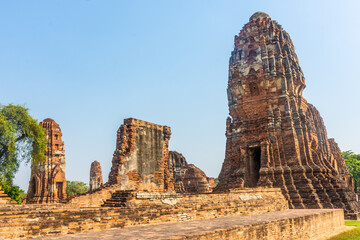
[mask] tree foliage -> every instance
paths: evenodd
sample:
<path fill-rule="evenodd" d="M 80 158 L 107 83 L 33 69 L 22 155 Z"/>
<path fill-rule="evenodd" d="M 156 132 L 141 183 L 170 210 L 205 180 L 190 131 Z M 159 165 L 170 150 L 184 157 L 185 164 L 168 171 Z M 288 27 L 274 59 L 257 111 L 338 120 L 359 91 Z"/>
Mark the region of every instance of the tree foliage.
<path fill-rule="evenodd" d="M 67 196 L 71 196 L 74 195 L 88 192 L 89 188 L 86 184 L 86 183 L 78 181 L 67 181 L 66 192 Z"/>
<path fill-rule="evenodd" d="M 0 179 L 0 186 L 1 190 L 5 192 L 11 199 L 11 200 L 15 201 L 19 204 L 21 204 L 24 198 L 25 199 L 26 197 L 26 193 L 18 186 L 16 186 L 11 183 L 7 181 L 1 181 Z"/>
<path fill-rule="evenodd" d="M 345 160 L 346 165 L 349 170 L 352 177 L 354 179 L 355 191 L 357 191 L 357 188 L 360 187 L 360 154 L 356 154 L 350 150 L 347 151 L 343 152 L 342 153 L 342 154 Z"/>
<path fill-rule="evenodd" d="M 0 105 L 0 177 L 11 183 L 14 177 L 14 175 L 18 169 L 21 161 L 30 162 L 36 167 L 41 162 L 45 161 L 46 135 L 44 128 L 34 119 L 28 114 L 28 109 L 22 106 L 10 104 L 11 105 Z"/>

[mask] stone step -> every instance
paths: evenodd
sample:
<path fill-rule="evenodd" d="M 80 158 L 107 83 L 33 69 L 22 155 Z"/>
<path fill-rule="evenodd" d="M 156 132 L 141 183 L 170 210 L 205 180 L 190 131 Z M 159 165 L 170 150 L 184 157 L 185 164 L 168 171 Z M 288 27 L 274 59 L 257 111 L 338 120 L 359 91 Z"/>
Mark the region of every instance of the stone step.
<path fill-rule="evenodd" d="M 116 201 L 124 201 L 124 202 L 133 198 L 118 197 L 114 197 L 116 198 L 110 198 L 111 200 Z"/>
<path fill-rule="evenodd" d="M 102 206 L 103 207 L 122 207 L 126 206 L 126 202 L 134 198 L 134 191 L 130 190 L 118 190 L 112 194 L 111 198 L 106 200 Z"/>

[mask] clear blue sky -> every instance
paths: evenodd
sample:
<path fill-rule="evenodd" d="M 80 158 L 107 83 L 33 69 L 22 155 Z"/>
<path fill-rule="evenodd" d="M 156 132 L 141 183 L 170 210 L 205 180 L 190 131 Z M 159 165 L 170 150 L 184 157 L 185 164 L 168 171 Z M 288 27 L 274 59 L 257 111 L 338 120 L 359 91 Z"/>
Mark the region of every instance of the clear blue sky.
<path fill-rule="evenodd" d="M 343 151 L 350 149 L 360 154 L 359 70 L 360 66 L 360 1 L 193 1 L 109 1 L 91 0 L 13 1 L 0 1 L 0 104 L 26 104 L 33 116 L 40 121 L 48 117 L 55 119 L 61 126 L 66 150 L 66 179 L 88 182 L 91 161 L 97 160 L 102 164 L 104 181 L 107 181 L 113 152 L 115 148 L 116 132 L 124 118 L 133 117 L 170 126 L 172 130 L 170 149 L 183 153 L 187 160 L 201 168 L 210 176 L 218 176 L 224 158 L 225 138 L 225 123 L 228 112 L 226 92 L 227 82 L 228 60 L 233 47 L 233 39 L 254 12 L 263 11 L 279 22 L 290 35 L 294 43 L 306 80 L 307 88 L 303 91 L 306 99 L 317 107 L 325 121 L 329 137 L 334 137 Z M 14 182 L 27 190 L 30 172 L 30 166 L 22 166 Z"/>

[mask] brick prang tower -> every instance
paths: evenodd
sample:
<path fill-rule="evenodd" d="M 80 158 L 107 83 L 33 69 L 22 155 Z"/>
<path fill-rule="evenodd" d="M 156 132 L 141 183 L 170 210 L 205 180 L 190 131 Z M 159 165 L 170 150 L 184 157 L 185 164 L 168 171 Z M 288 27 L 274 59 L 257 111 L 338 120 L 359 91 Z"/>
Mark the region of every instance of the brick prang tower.
<path fill-rule="evenodd" d="M 38 204 L 63 202 L 66 198 L 66 189 L 65 166 L 65 154 L 64 143 L 62 140 L 62 133 L 59 125 L 53 119 L 47 118 L 40 124 L 46 129 L 47 144 L 46 151 L 45 149 L 46 162 L 41 164 L 35 168 L 35 166 L 31 167 L 32 171 L 27 197 L 27 203 L 33 203 Z"/>
<path fill-rule="evenodd" d="M 359 207 L 356 201 L 349 173 L 346 168 L 340 150 L 334 140 L 328 140 L 325 125 L 317 109 L 303 98 L 302 93 L 305 87 L 305 79 L 302 71 L 290 37 L 276 21 L 272 20 L 266 13 L 258 12 L 251 16 L 249 21 L 235 38 L 235 47 L 230 57 L 228 87 L 227 92 L 228 96 L 229 116 L 226 123 L 226 155 L 219 178 L 219 183 L 215 191 L 223 191 L 231 188 L 254 187 L 280 187 L 291 208 L 344 208 L 346 217 L 356 219 L 358 215 Z"/>

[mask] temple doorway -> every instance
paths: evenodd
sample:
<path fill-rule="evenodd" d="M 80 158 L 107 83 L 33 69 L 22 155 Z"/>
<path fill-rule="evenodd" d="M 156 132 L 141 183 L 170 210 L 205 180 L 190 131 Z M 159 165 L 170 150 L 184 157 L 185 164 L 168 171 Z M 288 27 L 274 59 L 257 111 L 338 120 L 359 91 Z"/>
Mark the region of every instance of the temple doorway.
<path fill-rule="evenodd" d="M 32 184 L 33 195 L 37 194 L 36 193 L 36 189 L 37 191 L 36 186 L 36 181 L 35 177 L 33 177 Z"/>
<path fill-rule="evenodd" d="M 58 182 L 56 183 L 57 193 L 58 199 L 62 199 L 63 197 L 63 184 L 62 182 Z"/>
<path fill-rule="evenodd" d="M 248 186 L 251 187 L 257 187 L 257 183 L 259 179 L 260 174 L 259 173 L 261 165 L 261 148 L 259 147 L 253 147 L 249 148 L 249 170 L 248 177 L 249 175 L 248 182 Z"/>

